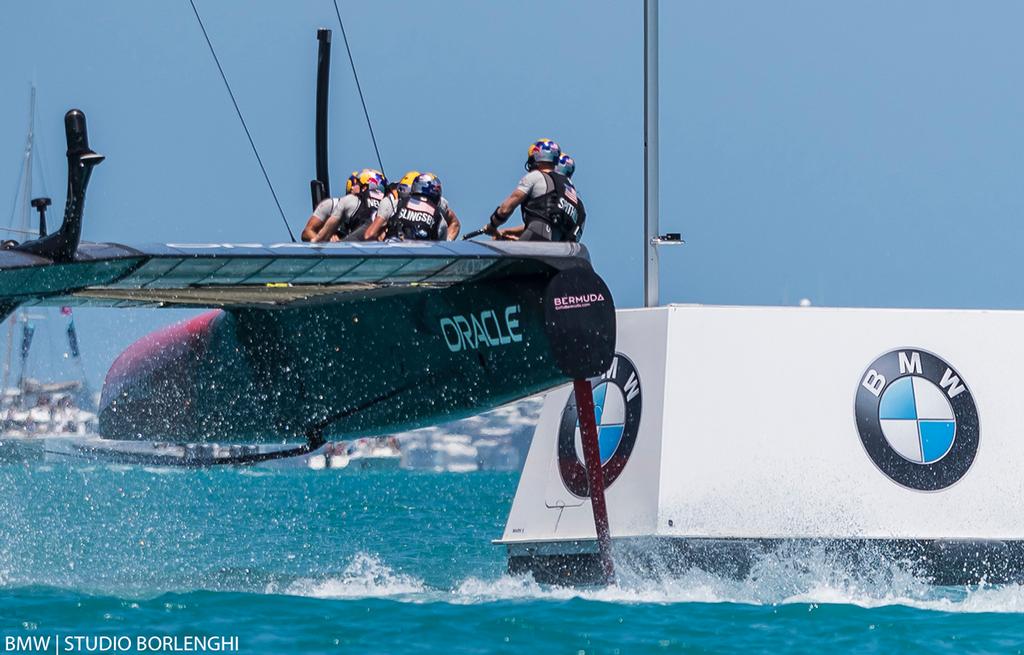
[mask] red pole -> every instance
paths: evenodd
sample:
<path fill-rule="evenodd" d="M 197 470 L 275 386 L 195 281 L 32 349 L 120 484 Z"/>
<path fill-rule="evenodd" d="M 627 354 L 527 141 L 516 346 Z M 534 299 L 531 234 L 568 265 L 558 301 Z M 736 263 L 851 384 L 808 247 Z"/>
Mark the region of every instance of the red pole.
<path fill-rule="evenodd" d="M 582 441 L 583 452 L 597 537 L 599 555 L 606 583 L 614 581 L 614 568 L 611 551 L 611 542 L 609 524 L 605 495 L 605 489 L 596 422 L 592 386 L 588 379 L 577 379 L 573 382 Z"/>

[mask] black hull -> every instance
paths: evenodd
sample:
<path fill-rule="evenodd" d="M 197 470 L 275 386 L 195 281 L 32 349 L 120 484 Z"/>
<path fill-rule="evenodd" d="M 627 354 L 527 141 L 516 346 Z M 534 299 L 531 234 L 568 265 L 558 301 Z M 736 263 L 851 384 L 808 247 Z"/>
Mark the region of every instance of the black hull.
<path fill-rule="evenodd" d="M 1024 541 L 1013 540 L 871 539 L 711 539 L 662 537 L 614 540 L 616 565 L 642 577 L 651 578 L 679 575 L 695 569 L 730 578 L 743 579 L 751 576 L 761 558 L 777 555 L 798 561 L 803 556 L 825 557 L 834 567 L 853 573 L 874 570 L 884 566 L 892 566 L 930 584 L 942 586 L 957 586 L 981 584 L 1024 584 Z M 590 540 L 561 544 L 514 545 L 509 547 L 508 572 L 515 575 L 531 574 L 538 583 L 566 586 L 602 585 L 603 574 L 595 543 Z"/>
<path fill-rule="evenodd" d="M 153 336 L 125 352 L 107 375 L 100 412 L 100 432 L 107 438 L 183 441 L 222 441 L 267 442 L 321 432 L 325 438 L 396 432 L 472 415 L 565 382 L 565 378 L 553 364 L 544 330 L 541 300 L 547 276 L 524 276 L 512 281 L 497 280 L 411 293 L 393 293 L 310 307 L 290 307 L 275 311 L 240 309 L 213 313 Z M 488 311 L 484 321 L 489 336 L 451 351 L 458 342 L 453 334 L 445 335 L 441 323 L 451 317 L 477 317 Z"/>

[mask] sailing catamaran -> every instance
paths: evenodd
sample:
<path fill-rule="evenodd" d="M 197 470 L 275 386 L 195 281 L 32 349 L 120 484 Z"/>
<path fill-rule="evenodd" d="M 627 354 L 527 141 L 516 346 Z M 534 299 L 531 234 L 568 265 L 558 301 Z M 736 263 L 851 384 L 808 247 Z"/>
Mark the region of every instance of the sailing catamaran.
<path fill-rule="evenodd" d="M 473 415 L 551 387 L 582 371 L 593 375 L 608 366 L 614 341 L 614 309 L 608 288 L 592 269 L 585 247 L 574 243 L 500 243 L 453 242 L 224 244 L 184 243 L 137 246 L 81 241 L 84 203 L 92 171 L 105 158 L 90 149 L 84 113 L 74 109 L 65 115 L 69 190 L 60 230 L 0 251 L 0 316 L 26 306 L 211 307 L 215 310 L 149 335 L 131 346 L 113 363 L 104 384 L 98 412 L 100 433 L 110 439 L 183 443 L 277 443 L 286 438 L 306 442 L 289 452 L 246 454 L 221 460 L 247 462 L 309 452 L 331 439 L 387 434 Z M 313 200 L 329 195 L 325 142 L 330 30 L 319 30 L 317 178 L 312 182 Z M 562 311 L 552 310 L 555 300 L 571 297 L 590 300 Z"/>

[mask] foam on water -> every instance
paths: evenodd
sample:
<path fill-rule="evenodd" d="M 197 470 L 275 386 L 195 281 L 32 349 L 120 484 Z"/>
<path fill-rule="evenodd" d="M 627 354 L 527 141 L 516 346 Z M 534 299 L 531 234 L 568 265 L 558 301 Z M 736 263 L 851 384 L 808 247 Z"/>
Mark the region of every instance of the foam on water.
<path fill-rule="evenodd" d="M 142 470 L 149 474 L 158 475 L 181 475 L 189 473 L 188 469 L 182 467 L 164 466 L 143 466 Z"/>
<path fill-rule="evenodd" d="M 320 580 L 308 579 L 298 579 L 280 590 L 275 584 L 268 585 L 267 592 L 321 598 L 372 598 L 401 597 L 424 593 L 426 588 L 422 580 L 411 576 L 397 573 L 383 562 L 376 554 L 359 553 L 353 557 L 340 576 Z"/>
<path fill-rule="evenodd" d="M 702 572 L 635 586 L 619 584 L 593 589 L 549 588 L 539 585 L 530 578 L 504 577 L 491 582 L 470 578 L 463 582 L 453 593 L 451 602 L 466 604 L 512 600 L 566 600 L 574 598 L 606 603 L 645 604 L 712 603 L 732 603 L 750 605 L 852 605 L 865 608 L 903 606 L 932 611 L 973 613 L 1024 613 L 1024 587 L 1016 585 L 1000 587 L 979 587 L 968 589 L 935 589 L 930 597 L 882 590 L 864 590 L 821 585 L 798 594 L 767 599 L 757 597 L 761 590 L 751 588 L 748 581 L 738 582 L 713 578 Z"/>
<path fill-rule="evenodd" d="M 354 556 L 340 575 L 324 579 L 299 579 L 283 587 L 269 585 L 266 592 L 329 599 L 385 598 L 402 602 L 468 605 L 516 601 L 564 601 L 574 599 L 613 604 L 731 603 L 758 606 L 803 605 L 852 605 L 864 608 L 903 606 L 932 611 L 971 613 L 1024 613 L 1024 585 L 983 585 L 959 588 L 933 586 L 892 563 L 877 562 L 875 567 L 854 570 L 837 567 L 833 558 L 820 552 L 803 552 L 800 557 L 788 552 L 768 554 L 760 558 L 748 576 L 740 579 L 717 575 L 695 568 L 682 574 L 647 576 L 630 569 L 628 565 L 620 566 L 616 584 L 599 587 L 561 587 L 538 584 L 531 575 L 504 575 L 491 579 L 472 576 L 462 579 L 450 589 L 433 588 L 415 575 L 397 573 L 375 554 L 363 553 Z"/>

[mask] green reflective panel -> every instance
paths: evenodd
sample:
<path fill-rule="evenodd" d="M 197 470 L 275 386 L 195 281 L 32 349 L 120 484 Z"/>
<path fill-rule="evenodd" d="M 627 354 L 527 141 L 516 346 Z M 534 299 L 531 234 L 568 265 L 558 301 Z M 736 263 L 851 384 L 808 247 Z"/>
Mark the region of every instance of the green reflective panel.
<path fill-rule="evenodd" d="M 429 277 L 426 281 L 434 283 L 455 282 L 462 281 L 480 273 L 490 268 L 496 264 L 498 260 L 481 258 L 479 259 L 459 259 L 453 262 L 452 265 L 446 268 L 436 275 Z"/>
<path fill-rule="evenodd" d="M 35 288 L 34 280 L 39 276 L 40 269 L 37 267 L 7 269 L 0 272 L 0 296 L 13 296 L 32 292 Z"/>
<path fill-rule="evenodd" d="M 151 259 L 130 275 L 111 286 L 119 288 L 140 288 L 152 282 L 165 274 L 181 263 L 182 259 L 175 257 L 169 257 L 167 258 L 160 257 Z"/>
<path fill-rule="evenodd" d="M 259 257 L 255 258 L 244 257 L 240 258 L 229 259 L 225 265 L 201 282 L 205 284 L 214 285 L 233 285 L 245 283 L 249 277 L 258 273 L 264 268 L 273 262 L 275 258 L 267 257 Z"/>
<path fill-rule="evenodd" d="M 66 291 L 89 286 L 104 285 L 123 275 L 138 262 L 134 259 L 91 262 L 78 262 L 67 264 L 53 264 L 0 271 L 0 296 L 61 294 Z"/>
<path fill-rule="evenodd" d="M 397 282 L 403 282 L 405 283 L 421 281 L 428 277 L 435 275 L 454 261 L 454 258 L 417 258 L 408 261 L 406 265 L 391 274 L 391 279 Z"/>
<path fill-rule="evenodd" d="M 364 260 L 360 258 L 332 258 L 323 260 L 301 276 L 297 278 L 292 282 L 295 284 L 323 284 L 331 282 L 339 278 L 349 271 L 361 264 Z"/>
<path fill-rule="evenodd" d="M 300 258 L 292 257 L 274 259 L 273 262 L 249 279 L 245 280 L 245 284 L 290 283 L 294 281 L 319 263 L 319 259 L 304 257 Z"/>
<path fill-rule="evenodd" d="M 368 258 L 360 265 L 335 281 L 336 283 L 357 282 L 369 282 L 388 281 L 389 276 L 410 262 L 409 258 L 377 257 L 375 258 Z"/>
<path fill-rule="evenodd" d="M 179 288 L 197 284 L 224 266 L 230 260 L 219 258 L 191 258 L 185 260 L 159 278 L 148 284 L 146 288 Z"/>

